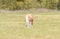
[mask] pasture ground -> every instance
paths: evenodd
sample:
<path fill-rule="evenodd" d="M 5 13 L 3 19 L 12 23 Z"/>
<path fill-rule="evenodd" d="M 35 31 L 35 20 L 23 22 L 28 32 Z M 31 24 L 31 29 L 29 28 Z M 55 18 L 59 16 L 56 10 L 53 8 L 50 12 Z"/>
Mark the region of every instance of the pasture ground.
<path fill-rule="evenodd" d="M 28 13 L 0 13 L 0 39 L 60 39 L 60 12 L 49 12 L 47 13 L 32 13 L 34 17 L 34 22 L 33 26 L 32 26 L 28 29 L 26 28 L 25 23 L 25 15 Z"/>

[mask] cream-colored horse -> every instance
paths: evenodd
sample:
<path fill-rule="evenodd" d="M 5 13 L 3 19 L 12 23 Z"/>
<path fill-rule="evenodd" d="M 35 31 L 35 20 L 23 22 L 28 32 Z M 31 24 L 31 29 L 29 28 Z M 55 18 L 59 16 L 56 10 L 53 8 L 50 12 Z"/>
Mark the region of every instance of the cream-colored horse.
<path fill-rule="evenodd" d="M 32 14 L 27 14 L 25 18 L 26 23 L 26 27 L 29 28 L 31 24 L 32 26 L 33 24 L 33 18 Z"/>

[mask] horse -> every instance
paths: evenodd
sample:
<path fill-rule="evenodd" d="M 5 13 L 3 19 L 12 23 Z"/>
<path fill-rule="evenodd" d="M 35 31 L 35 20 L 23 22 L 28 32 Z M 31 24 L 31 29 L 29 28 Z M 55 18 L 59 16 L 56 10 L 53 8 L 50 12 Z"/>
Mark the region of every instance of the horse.
<path fill-rule="evenodd" d="M 29 29 L 30 25 L 33 25 L 33 18 L 32 14 L 28 14 L 25 16 L 25 21 L 27 29 L 28 27 Z"/>

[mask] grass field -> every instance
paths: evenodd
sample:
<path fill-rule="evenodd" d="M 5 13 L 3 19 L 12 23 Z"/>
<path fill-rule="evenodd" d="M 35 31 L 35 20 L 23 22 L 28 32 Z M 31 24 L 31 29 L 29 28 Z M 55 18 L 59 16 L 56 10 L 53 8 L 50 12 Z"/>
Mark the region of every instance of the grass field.
<path fill-rule="evenodd" d="M 34 25 L 32 26 L 28 29 L 26 28 L 25 23 L 25 16 L 27 13 L 26 14 L 24 13 L 25 14 L 21 13 L 0 13 L 0 39 L 60 39 L 60 12 L 51 12 L 47 13 L 33 13 L 34 19 Z"/>

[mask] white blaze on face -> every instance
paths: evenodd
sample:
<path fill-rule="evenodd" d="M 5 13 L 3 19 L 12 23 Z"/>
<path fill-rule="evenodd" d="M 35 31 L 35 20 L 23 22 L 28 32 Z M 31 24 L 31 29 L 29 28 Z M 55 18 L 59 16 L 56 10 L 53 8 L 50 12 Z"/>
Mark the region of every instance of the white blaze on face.
<path fill-rule="evenodd" d="M 28 15 L 26 15 L 26 22 L 28 22 Z"/>
<path fill-rule="evenodd" d="M 29 23 L 28 16 L 27 14 L 25 18 L 26 22 L 26 27 L 29 28 Z"/>

